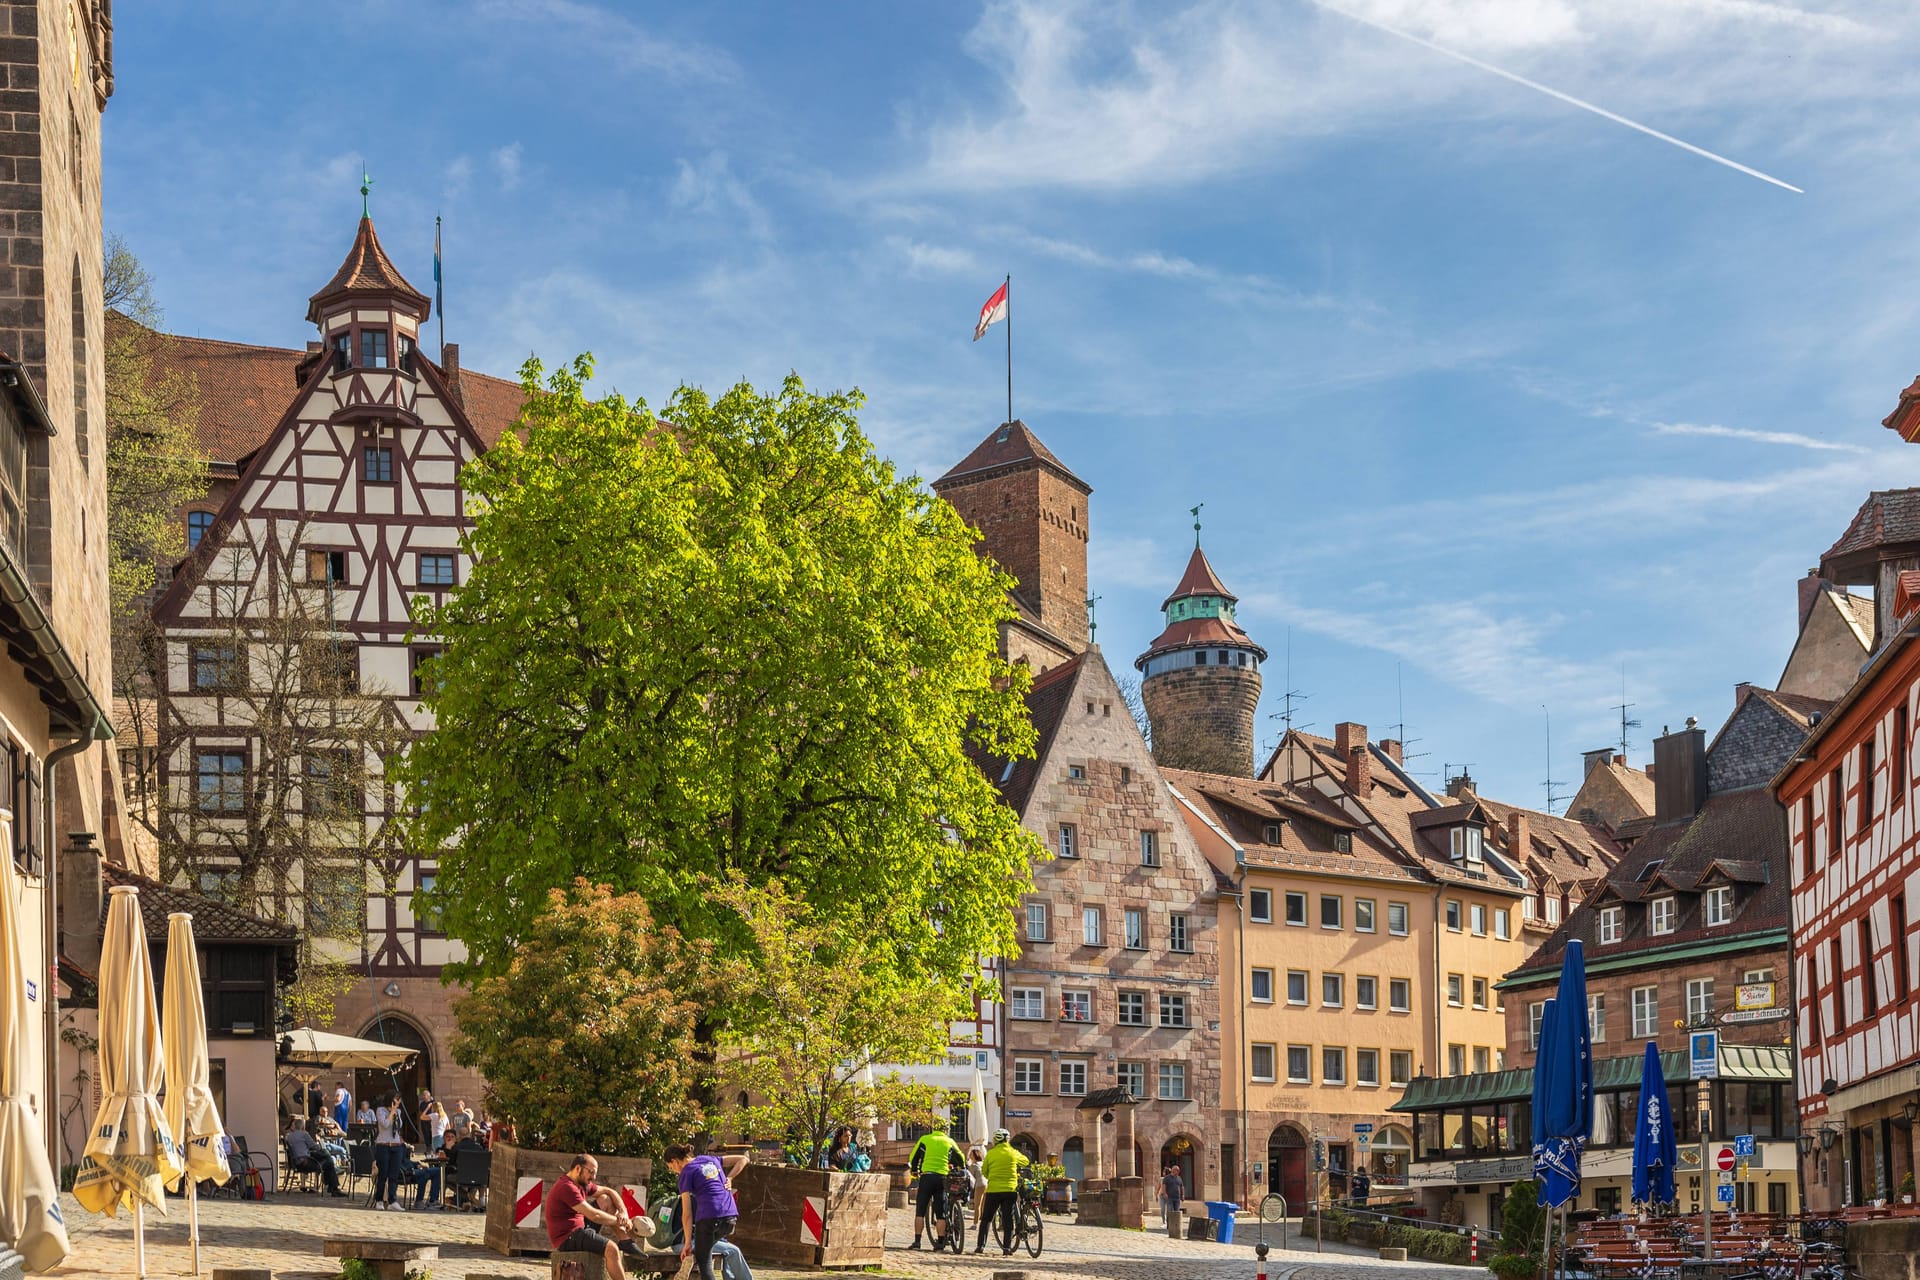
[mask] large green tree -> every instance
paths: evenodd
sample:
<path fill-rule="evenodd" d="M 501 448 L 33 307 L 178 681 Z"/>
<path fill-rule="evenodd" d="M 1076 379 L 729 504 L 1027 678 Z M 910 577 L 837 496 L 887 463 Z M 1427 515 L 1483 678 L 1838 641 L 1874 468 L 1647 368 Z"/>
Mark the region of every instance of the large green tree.
<path fill-rule="evenodd" d="M 659 917 L 693 935 L 747 943 L 738 917 L 709 903 L 701 877 L 784 878 L 835 920 L 884 941 L 875 961 L 903 978 L 971 979 L 980 956 L 1011 951 L 1013 912 L 1039 849 L 970 758 L 969 747 L 1006 758 L 1033 750 L 1024 671 L 997 656 L 997 625 L 1008 615 L 1007 580 L 973 553 L 972 536 L 952 509 L 878 457 L 856 422 L 860 393 L 812 394 L 793 376 L 773 395 L 740 384 L 716 399 L 683 387 L 660 418 L 616 395 L 590 400 L 585 356 L 540 384 L 541 365 L 528 362 L 523 424 L 464 473 L 476 514 L 471 577 L 439 608 L 420 607 L 418 630 L 444 638 L 444 653 L 425 673 L 438 730 L 414 746 L 400 772 L 415 808 L 409 838 L 441 859 L 435 897 L 446 930 L 465 942 L 477 973 L 500 972 L 551 889 L 581 877 L 643 895 Z"/>

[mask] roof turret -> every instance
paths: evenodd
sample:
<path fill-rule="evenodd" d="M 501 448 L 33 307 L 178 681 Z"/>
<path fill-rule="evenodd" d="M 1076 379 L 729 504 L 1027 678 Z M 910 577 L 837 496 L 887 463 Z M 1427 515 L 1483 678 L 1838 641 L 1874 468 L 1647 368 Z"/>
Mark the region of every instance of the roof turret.
<path fill-rule="evenodd" d="M 424 321 L 430 309 L 430 300 L 408 283 L 382 248 L 370 217 L 362 216 L 354 242 L 340 267 L 329 282 L 310 299 L 308 320 L 317 323 L 321 321 L 329 304 L 358 294 L 381 298 L 397 304 Z"/>

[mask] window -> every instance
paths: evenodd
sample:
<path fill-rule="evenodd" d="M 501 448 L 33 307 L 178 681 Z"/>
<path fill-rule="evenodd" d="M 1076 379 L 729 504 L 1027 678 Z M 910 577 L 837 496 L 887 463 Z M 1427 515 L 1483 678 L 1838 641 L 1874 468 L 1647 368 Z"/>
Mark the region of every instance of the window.
<path fill-rule="evenodd" d="M 1346 1051 L 1344 1047 L 1325 1047 L 1322 1052 L 1322 1083 L 1330 1085 L 1344 1085 L 1346 1081 Z"/>
<path fill-rule="evenodd" d="M 1088 1023 L 1093 1021 L 1093 999 L 1091 990 L 1062 990 L 1061 1017 L 1062 1021 Z"/>
<path fill-rule="evenodd" d="M 1305 1006 L 1308 1002 L 1308 991 L 1309 975 L 1307 971 L 1291 970 L 1287 974 L 1287 996 L 1289 1004 Z"/>
<path fill-rule="evenodd" d="M 1844 840 L 1844 786 L 1842 770 L 1837 767 L 1829 774 L 1827 815 L 1828 835 L 1828 854 L 1830 859 L 1838 856 Z"/>
<path fill-rule="evenodd" d="M 1336 853 L 1352 853 L 1352 833 L 1347 831 L 1339 831 L 1333 835 L 1333 846 Z"/>
<path fill-rule="evenodd" d="M 377 329 L 360 330 L 361 367 L 370 368 L 386 368 L 388 361 L 388 331 Z"/>
<path fill-rule="evenodd" d="M 1404 1050 L 1394 1050 L 1389 1052 L 1389 1084 L 1396 1087 L 1408 1085 L 1412 1074 L 1412 1051 Z"/>
<path fill-rule="evenodd" d="M 1394 936 L 1406 936 L 1408 932 L 1408 905 L 1403 902 L 1388 902 L 1388 933 Z"/>
<path fill-rule="evenodd" d="M 1186 995 L 1171 993 L 1161 993 L 1159 997 L 1159 1022 L 1162 1027 L 1173 1028 L 1183 1028 L 1189 1026 Z"/>
<path fill-rule="evenodd" d="M 1460 932 L 1462 928 L 1462 905 L 1460 900 L 1446 900 L 1445 909 L 1445 923 L 1448 930 L 1456 932 Z"/>
<path fill-rule="evenodd" d="M 1305 926 L 1307 919 L 1307 897 L 1306 893 L 1286 892 L 1285 897 L 1286 921 L 1287 925 Z"/>
<path fill-rule="evenodd" d="M 1448 1074 L 1453 1077 L 1466 1074 L 1466 1046 L 1462 1044 L 1449 1044 L 1448 1049 Z"/>
<path fill-rule="evenodd" d="M 300 651 L 302 692 L 317 694 L 347 694 L 357 691 L 358 663 L 355 646 L 347 640 L 319 640 L 302 643 Z"/>
<path fill-rule="evenodd" d="M 1712 978 L 1688 980 L 1686 985 L 1687 1015 L 1690 1023 L 1710 1018 L 1714 1011 L 1715 984 Z"/>
<path fill-rule="evenodd" d="M 1078 858 L 1077 829 L 1074 824 L 1062 823 L 1058 830 L 1058 856 L 1064 859 Z"/>
<path fill-rule="evenodd" d="M 1874 945 L 1868 920 L 1863 919 L 1856 924 L 1858 953 L 1861 958 L 1863 998 L 1863 1017 L 1872 1018 L 1877 1014 L 1879 1006 L 1877 979 L 1877 968 L 1873 958 Z"/>
<path fill-rule="evenodd" d="M 196 797 L 198 811 L 203 814 L 237 814 L 245 811 L 245 755 L 237 751 L 201 751 L 196 754 Z"/>
<path fill-rule="evenodd" d="M 1390 978 L 1389 983 L 1389 1011 L 1403 1013 L 1410 1012 L 1410 980 L 1405 978 Z"/>
<path fill-rule="evenodd" d="M 1649 932 L 1654 935 L 1670 934 L 1675 931 L 1676 915 L 1676 900 L 1672 895 L 1668 895 L 1652 899 L 1649 903 Z"/>
<path fill-rule="evenodd" d="M 1487 1008 L 1487 998 L 1488 986 L 1487 979 L 1483 977 L 1473 977 L 1471 985 L 1472 1008 L 1483 1010 Z"/>
<path fill-rule="evenodd" d="M 1528 1010 L 1529 1030 L 1529 1049 L 1536 1051 L 1539 1047 L 1540 1031 L 1544 1010 L 1544 1002 L 1534 1002 L 1529 1004 Z"/>
<path fill-rule="evenodd" d="M 426 673 L 425 665 L 439 658 L 441 651 L 439 647 L 417 647 L 410 651 L 410 680 L 412 696 L 419 699 L 424 696 L 430 682 L 437 691 L 439 686 L 437 680 L 431 680 Z"/>
<path fill-rule="evenodd" d="M 347 553 L 340 550 L 310 549 L 306 551 L 306 577 L 308 582 L 322 584 L 343 584 L 347 578 Z"/>
<path fill-rule="evenodd" d="M 1375 903 L 1373 899 L 1356 898 L 1354 902 L 1354 927 L 1357 932 L 1370 933 L 1375 932 Z"/>
<path fill-rule="evenodd" d="M 1184 1063 L 1163 1062 L 1159 1065 L 1158 1076 L 1159 1090 L 1158 1095 L 1161 1100 L 1185 1100 L 1187 1096 L 1186 1089 L 1186 1072 Z"/>
<path fill-rule="evenodd" d="M 1343 899 L 1337 896 L 1322 895 L 1320 899 L 1320 916 L 1321 928 L 1338 930 L 1343 927 Z"/>
<path fill-rule="evenodd" d="M 1169 914 L 1169 950 L 1176 953 L 1186 953 L 1191 951 L 1191 944 L 1189 934 L 1189 916 L 1181 913 Z"/>
<path fill-rule="evenodd" d="M 1890 761 L 1890 806 L 1896 807 L 1903 804 L 1908 788 L 1909 779 L 1908 774 L 1909 727 L 1907 706 L 1904 701 L 1895 708 L 1893 735 L 1893 751 Z"/>
<path fill-rule="evenodd" d="M 1631 993 L 1631 1034 L 1637 1039 L 1658 1036 L 1658 990 L 1657 986 L 1635 987 Z"/>
<path fill-rule="evenodd" d="M 244 687 L 246 671 L 243 648 L 232 645 L 213 645 L 191 644 L 189 648 L 189 663 L 192 688 L 196 690 L 232 690 Z"/>
<path fill-rule="evenodd" d="M 1482 828 L 1476 824 L 1469 823 L 1451 828 L 1450 853 L 1452 860 L 1478 864 L 1484 861 L 1484 833 Z"/>
<path fill-rule="evenodd" d="M 1379 1050 L 1370 1048 L 1355 1049 L 1355 1083 L 1361 1087 L 1379 1087 Z"/>
<path fill-rule="evenodd" d="M 1083 911 L 1083 944 L 1092 948 L 1103 945 L 1103 913 L 1101 908 L 1094 906 L 1084 906 Z"/>
<path fill-rule="evenodd" d="M 1844 1031 L 1849 1022 L 1844 980 L 1844 962 L 1842 940 L 1836 936 L 1830 942 L 1830 952 L 1831 972 L 1835 989 L 1834 1012 L 1835 1031 Z M 1819 1021 L 1816 1017 L 1816 1028 Z"/>
<path fill-rule="evenodd" d="M 1147 867 L 1158 867 L 1160 863 L 1156 831 L 1140 831 L 1139 839 L 1141 865 Z"/>
<path fill-rule="evenodd" d="M 1044 1090 L 1044 1065 L 1042 1060 L 1034 1058 L 1016 1058 L 1014 1062 L 1013 1089 L 1014 1094 L 1041 1094 Z"/>
<path fill-rule="evenodd" d="M 1562 902 L 1558 896 L 1547 896 L 1545 903 L 1545 921 L 1550 924 L 1557 924 L 1562 918 Z"/>
<path fill-rule="evenodd" d="M 1481 904 L 1472 904 L 1470 908 L 1470 929 L 1473 936 L 1484 937 L 1487 933 L 1486 907 Z"/>
<path fill-rule="evenodd" d="M 1264 843 L 1276 846 L 1282 843 L 1282 829 L 1279 823 L 1266 823 L 1263 829 Z"/>
<path fill-rule="evenodd" d="M 1377 977 L 1362 975 L 1356 977 L 1355 998 L 1355 1008 L 1362 1010 L 1371 1010 L 1377 1007 Z"/>
<path fill-rule="evenodd" d="M 392 449 L 386 447 L 374 446 L 364 446 L 363 451 L 363 480 L 372 483 L 393 483 Z"/>
<path fill-rule="evenodd" d="M 1905 894 L 1901 892 L 1893 895 L 1890 901 L 1890 909 L 1895 967 L 1896 999 L 1902 1003 L 1909 998 L 1911 991 L 1910 961 L 1908 951 L 1908 924 Z"/>
<path fill-rule="evenodd" d="M 1876 790 L 1875 782 L 1876 746 L 1874 738 L 1870 735 L 1861 745 L 1861 791 L 1860 826 L 1864 829 L 1873 819 Z"/>
<path fill-rule="evenodd" d="M 1130 950 L 1144 950 L 1146 946 L 1145 915 L 1144 910 L 1137 908 L 1126 908 L 1124 914 L 1124 946 Z"/>
<path fill-rule="evenodd" d="M 1773 969 L 1769 968 L 1748 970 L 1744 971 L 1741 981 L 1748 984 L 1757 983 L 1770 983 L 1774 980 L 1773 975 Z"/>
<path fill-rule="evenodd" d="M 1026 923 L 1025 936 L 1027 941 L 1036 942 L 1048 940 L 1048 913 L 1047 904 L 1043 902 L 1034 902 L 1026 905 Z"/>
<path fill-rule="evenodd" d="M 201 541 L 214 524 L 214 513 L 206 511 L 189 511 L 186 521 L 188 551 L 197 549 Z"/>
<path fill-rule="evenodd" d="M 1506 908 L 1498 908 L 1494 914 L 1494 931 L 1496 939 L 1507 940 L 1511 938 L 1510 910 Z"/>
<path fill-rule="evenodd" d="M 311 816 L 330 816 L 359 812 L 361 806 L 351 758 L 347 752 L 334 750 L 316 750 L 304 757 L 303 811 Z"/>
<path fill-rule="evenodd" d="M 1116 1020 L 1120 1025 L 1133 1026 L 1145 1026 L 1147 1022 L 1146 1010 L 1147 1006 L 1146 993 L 1139 991 L 1123 991 L 1117 993 Z"/>
<path fill-rule="evenodd" d="M 1068 780 L 1084 780 L 1086 776 L 1084 765 L 1074 764 L 1068 765 Z"/>
<path fill-rule="evenodd" d="M 1484 1074 L 1488 1072 L 1490 1064 L 1490 1052 L 1487 1046 L 1475 1046 L 1472 1051 L 1472 1057 L 1473 1073 L 1478 1074 Z"/>
<path fill-rule="evenodd" d="M 1130 766 L 1120 766 L 1120 780 L 1123 785 L 1131 784 L 1131 770 Z"/>
<path fill-rule="evenodd" d="M 1271 901 L 1271 891 L 1264 889 L 1255 889 L 1250 891 L 1248 896 L 1250 918 L 1253 922 L 1268 923 L 1272 922 Z"/>
<path fill-rule="evenodd" d="M 1088 1064 L 1084 1061 L 1063 1061 L 1059 1064 L 1058 1093 L 1063 1096 L 1084 1096 L 1087 1092 L 1087 1076 Z"/>
<path fill-rule="evenodd" d="M 1045 993 L 1042 987 L 1014 987 L 1010 989 L 1009 1000 L 1010 1017 L 1019 1020 L 1043 1020 L 1045 1016 Z"/>
<path fill-rule="evenodd" d="M 1145 1063 L 1137 1061 L 1119 1062 L 1117 1077 L 1119 1086 L 1125 1088 L 1130 1096 L 1137 1099 L 1144 1099 L 1147 1095 L 1147 1076 Z"/>
<path fill-rule="evenodd" d="M 455 555 L 447 553 L 422 553 L 419 558 L 419 584 L 423 586 L 455 586 Z"/>
<path fill-rule="evenodd" d="M 1712 887 L 1704 896 L 1706 925 L 1710 927 L 1729 924 L 1733 917 L 1733 888 L 1729 885 Z"/>
<path fill-rule="evenodd" d="M 1601 909 L 1598 914 L 1598 940 L 1603 945 L 1619 942 L 1623 936 L 1623 909 L 1618 906 L 1609 906 Z"/>
<path fill-rule="evenodd" d="M 1447 974 L 1447 1003 L 1453 1007 L 1462 1007 L 1464 1003 L 1464 979 L 1462 974 Z"/>
<path fill-rule="evenodd" d="M 1251 1001 L 1259 1003 L 1271 1003 L 1273 999 L 1273 970 L 1269 968 L 1255 968 L 1250 972 L 1249 997 Z"/>
<path fill-rule="evenodd" d="M 336 372 L 343 371 L 351 365 L 351 335 L 345 331 L 333 336 L 332 342 L 334 353 L 334 368 Z"/>
<path fill-rule="evenodd" d="M 1289 1045 L 1287 1051 L 1287 1083 L 1311 1083 L 1310 1047 L 1303 1045 Z"/>
<path fill-rule="evenodd" d="M 1269 1044 L 1255 1044 L 1250 1047 L 1250 1075 L 1255 1082 L 1272 1082 L 1275 1078 L 1275 1070 L 1276 1046 Z"/>
<path fill-rule="evenodd" d="M 1601 1043 L 1606 1040 L 1607 1020 L 1605 995 L 1601 993 L 1590 993 L 1588 999 L 1589 1037 L 1593 1043 Z"/>

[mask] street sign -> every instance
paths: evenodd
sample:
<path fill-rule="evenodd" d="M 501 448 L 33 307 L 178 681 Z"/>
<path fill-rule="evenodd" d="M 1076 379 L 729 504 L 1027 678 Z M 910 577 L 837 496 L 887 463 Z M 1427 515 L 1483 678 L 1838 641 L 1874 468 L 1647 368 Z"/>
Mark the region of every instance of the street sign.
<path fill-rule="evenodd" d="M 1768 1007 L 1746 1010 L 1735 1010 L 1722 1015 L 1722 1021 L 1726 1023 L 1743 1024 L 1787 1019 L 1791 1013 L 1789 1009 L 1782 1007 Z"/>
<path fill-rule="evenodd" d="M 1718 1079 L 1718 1031 L 1705 1030 L 1689 1033 L 1689 1078 L 1693 1080 Z"/>
<path fill-rule="evenodd" d="M 1718 1152 L 1716 1158 L 1717 1168 L 1722 1171 L 1732 1171 L 1736 1163 L 1736 1151 L 1730 1147 L 1722 1147 Z"/>
<path fill-rule="evenodd" d="M 1022 1119 L 1031 1118 L 1034 1113 L 1030 1110 L 1008 1110 L 1006 1114 L 1011 1118 L 1018 1118 Z"/>
<path fill-rule="evenodd" d="M 1744 1157 L 1753 1156 L 1756 1152 L 1754 1135 L 1747 1134 L 1734 1137 L 1734 1147 L 1736 1155 Z"/>
<path fill-rule="evenodd" d="M 1357 1134 L 1371 1134 L 1374 1130 L 1374 1126 L 1372 1123 L 1358 1122 L 1353 1125 L 1353 1131 Z"/>
<path fill-rule="evenodd" d="M 1735 1187 L 1729 1183 L 1720 1185 L 1716 1189 L 1716 1199 L 1718 1203 L 1725 1205 L 1733 1205 L 1735 1197 Z"/>
<path fill-rule="evenodd" d="M 1735 991 L 1735 1010 L 1740 1011 L 1770 1008 L 1775 1005 L 1775 984 L 1771 982 L 1738 984 Z"/>

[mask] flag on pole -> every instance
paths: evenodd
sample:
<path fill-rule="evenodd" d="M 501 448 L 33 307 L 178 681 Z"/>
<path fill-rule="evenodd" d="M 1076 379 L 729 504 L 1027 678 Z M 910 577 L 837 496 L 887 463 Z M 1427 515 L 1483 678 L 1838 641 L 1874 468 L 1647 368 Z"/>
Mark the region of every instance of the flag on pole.
<path fill-rule="evenodd" d="M 442 310 L 442 264 L 440 219 L 437 215 L 433 269 L 433 278 L 435 286 L 435 312 L 438 316 Z"/>
<path fill-rule="evenodd" d="M 981 309 L 974 334 L 974 341 L 980 340 L 992 325 L 1007 319 L 1009 286 L 1007 282 L 1002 284 L 986 302 Z"/>

